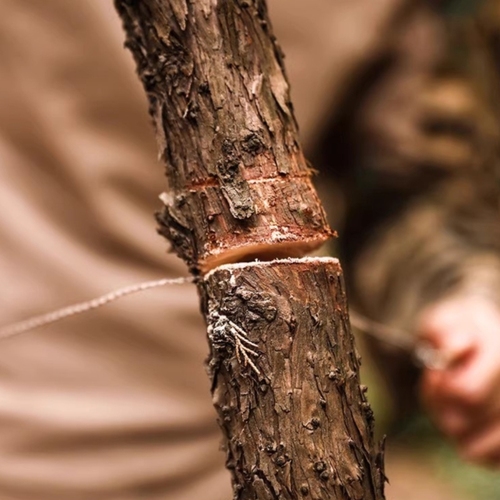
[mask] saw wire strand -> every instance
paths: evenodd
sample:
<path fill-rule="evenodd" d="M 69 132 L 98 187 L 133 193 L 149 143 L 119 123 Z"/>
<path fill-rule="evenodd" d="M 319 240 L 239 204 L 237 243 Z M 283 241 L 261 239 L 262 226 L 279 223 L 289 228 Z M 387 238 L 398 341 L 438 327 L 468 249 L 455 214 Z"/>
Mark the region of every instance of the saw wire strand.
<path fill-rule="evenodd" d="M 6 339 L 35 329 L 40 327 L 58 322 L 68 317 L 84 313 L 102 307 L 123 297 L 155 288 L 162 287 L 168 285 L 174 285 L 194 282 L 192 278 L 177 278 L 171 279 L 166 278 L 158 280 L 150 281 L 124 287 L 88 301 L 78 303 L 40 315 L 0 328 L 0 339 Z"/>
<path fill-rule="evenodd" d="M 124 297 L 152 289 L 169 285 L 176 285 L 195 282 L 190 276 L 171 279 L 165 278 L 141 283 L 121 288 L 88 301 L 78 303 L 15 323 L 0 328 L 0 340 L 7 339 L 60 321 L 64 319 L 100 308 Z M 420 345 L 412 335 L 404 330 L 376 322 L 354 312 L 350 312 L 351 325 L 364 334 L 414 355 L 416 361 L 425 366 L 437 366 L 440 362 L 434 349 Z"/>

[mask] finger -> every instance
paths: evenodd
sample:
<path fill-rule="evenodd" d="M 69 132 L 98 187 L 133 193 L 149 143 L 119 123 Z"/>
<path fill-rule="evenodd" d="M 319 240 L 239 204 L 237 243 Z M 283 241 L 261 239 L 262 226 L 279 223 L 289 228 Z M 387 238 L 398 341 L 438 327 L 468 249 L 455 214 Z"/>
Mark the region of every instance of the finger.
<path fill-rule="evenodd" d="M 472 385 L 467 373 L 466 380 L 454 391 L 450 391 L 446 384 L 450 373 L 429 370 L 424 373 L 421 388 L 422 400 L 432 420 L 438 429 L 449 438 L 456 441 L 467 441 L 478 434 L 478 430 L 482 431 L 493 422 L 500 422 L 500 393 L 496 390 L 497 384 L 493 384 L 489 390 L 481 387 L 477 388 Z"/>
<path fill-rule="evenodd" d="M 477 338 L 467 330 L 448 327 L 434 324 L 426 326 L 425 330 L 421 330 L 420 336 L 423 342 L 427 343 L 436 350 L 436 354 L 441 358 L 443 362 L 439 364 L 439 369 L 451 369 L 468 363 L 477 351 Z"/>
<path fill-rule="evenodd" d="M 439 353 L 445 362 L 445 366 L 448 368 L 464 364 L 470 359 L 477 349 L 477 337 L 471 329 L 459 321 L 460 310 L 457 311 L 457 305 L 452 302 L 448 303 L 444 302 L 423 312 L 417 328 L 419 336 L 423 342 L 428 343 Z"/>
<path fill-rule="evenodd" d="M 499 376 L 498 363 L 495 353 L 484 352 L 480 355 L 476 356 L 465 366 L 457 367 L 444 371 L 442 376 L 439 380 L 439 386 L 438 391 L 441 396 L 472 411 L 487 411 L 489 406 L 490 411 L 498 408 L 500 401 L 500 394 L 497 395 L 497 384 Z"/>
<path fill-rule="evenodd" d="M 453 378 L 454 374 L 447 370 L 432 369 L 432 368 L 423 371 L 420 381 L 420 393 L 421 401 L 427 409 L 434 411 L 440 411 L 445 408 L 452 406 L 460 406 L 460 398 L 456 393 L 457 391 L 454 384 Z M 453 384 L 453 391 L 449 390 Z"/>
<path fill-rule="evenodd" d="M 456 407 L 448 407 L 442 409 L 439 411 L 432 414 L 431 417 L 437 428 L 448 438 L 454 441 L 461 440 L 464 436 L 468 436 L 475 427 L 475 423 L 460 409 Z"/>
<path fill-rule="evenodd" d="M 458 451 L 461 457 L 467 461 L 490 466 L 496 465 L 498 467 L 500 464 L 500 418 L 495 418 L 493 423 L 480 431 L 473 436 L 459 442 L 458 447 Z"/>
<path fill-rule="evenodd" d="M 422 377 L 420 388 L 420 394 L 422 402 L 436 426 L 439 430 L 449 437 L 454 438 L 460 437 L 470 432 L 470 416 L 464 412 L 462 408 L 446 397 L 446 392 L 443 391 L 443 387 L 442 380 L 444 376 L 443 372 L 432 370 L 426 370 Z"/>
<path fill-rule="evenodd" d="M 498 361 L 498 352 L 500 352 L 500 335 L 499 326 L 500 318 L 497 308 L 487 304 L 481 303 L 475 306 L 477 313 L 474 318 L 473 330 L 477 337 L 477 346 L 467 363 L 455 366 L 451 370 L 447 370 L 448 376 L 442 380 L 444 390 L 459 403 L 475 411 L 494 410 L 499 409 L 500 397 L 497 390 L 497 386 L 500 379 L 500 371 Z"/>
<path fill-rule="evenodd" d="M 420 381 L 420 397 L 425 407 L 432 409 L 440 406 L 442 402 L 443 390 L 443 379 L 444 375 L 442 371 L 430 369 L 425 369 L 422 373 Z"/>
<path fill-rule="evenodd" d="M 488 420 L 484 412 L 471 412 L 469 408 L 455 402 L 453 398 L 448 397 L 442 382 L 446 377 L 444 373 L 432 370 L 427 370 L 422 378 L 421 389 L 421 397 L 431 419 L 439 430 L 447 437 L 456 443 L 464 456 L 470 454 L 470 460 L 477 460 L 476 453 L 480 457 L 483 453 L 481 449 L 477 450 L 471 447 L 474 443 L 479 448 L 483 448 L 483 440 L 489 442 L 489 432 L 485 431 L 491 424 L 486 422 L 498 422 L 500 427 L 500 410 Z"/>

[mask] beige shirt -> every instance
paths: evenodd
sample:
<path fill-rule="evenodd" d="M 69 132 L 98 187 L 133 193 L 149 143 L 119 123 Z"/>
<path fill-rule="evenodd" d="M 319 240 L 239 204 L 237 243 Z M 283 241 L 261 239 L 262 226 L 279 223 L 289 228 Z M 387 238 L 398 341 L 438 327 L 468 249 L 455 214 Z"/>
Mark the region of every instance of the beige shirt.
<path fill-rule="evenodd" d="M 0 0 L 0 274 L 3 285 L 0 294 L 0 323 L 5 324 L 99 295 L 122 286 L 162 277 L 178 277 L 187 271 L 178 259 L 166 252 L 167 243 L 156 235 L 153 212 L 161 206 L 157 196 L 166 188 L 147 113 L 147 106 L 129 53 L 123 49 L 123 34 L 111 0 Z M 231 499 L 229 476 L 223 466 L 224 459 L 203 363 L 208 350 L 193 285 L 184 285 L 148 291 L 97 310 L 5 341 L 0 344 L 0 499 L 5 500 L 124 500 L 128 499 L 199 500 Z M 304 142 L 309 149 L 361 66 L 379 51 L 405 0 L 363 0 L 336 2 L 329 0 L 271 0 L 270 6 L 276 32 L 283 46 Z"/>
<path fill-rule="evenodd" d="M 165 189 L 162 167 L 158 162 L 144 94 L 135 74 L 130 54 L 123 49 L 123 33 L 111 1 L 25 0 L 0 0 L 0 275 L 3 283 L 0 299 L 0 321 L 4 324 L 93 297 L 125 285 L 151 279 L 185 275 L 184 264 L 166 251 L 167 243 L 156 234 L 153 212 L 161 206 L 157 196 Z M 0 498 L 7 499 L 197 499 L 216 500 L 230 498 L 229 476 L 223 467 L 223 455 L 203 363 L 208 350 L 194 286 L 183 285 L 149 291 L 98 310 L 1 342 L 0 353 Z"/>

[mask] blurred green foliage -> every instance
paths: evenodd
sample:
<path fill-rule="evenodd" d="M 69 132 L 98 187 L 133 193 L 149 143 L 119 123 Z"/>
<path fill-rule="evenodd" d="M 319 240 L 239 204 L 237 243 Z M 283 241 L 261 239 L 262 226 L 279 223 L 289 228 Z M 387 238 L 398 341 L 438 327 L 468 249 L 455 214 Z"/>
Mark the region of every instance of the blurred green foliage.
<path fill-rule="evenodd" d="M 466 16 L 474 14 L 484 1 L 485 0 L 444 0 L 441 5 L 441 7 L 445 14 L 455 17 L 462 16 Z"/>

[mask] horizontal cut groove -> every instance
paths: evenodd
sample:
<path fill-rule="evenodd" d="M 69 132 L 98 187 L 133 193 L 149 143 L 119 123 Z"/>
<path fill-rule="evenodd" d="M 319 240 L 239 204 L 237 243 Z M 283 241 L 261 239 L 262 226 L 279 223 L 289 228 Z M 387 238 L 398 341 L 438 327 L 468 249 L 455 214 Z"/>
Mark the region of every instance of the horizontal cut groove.
<path fill-rule="evenodd" d="M 277 182 L 288 181 L 292 179 L 302 179 L 307 180 L 312 179 L 313 175 L 312 171 L 307 173 L 295 174 L 277 175 L 266 177 L 252 178 L 242 177 L 249 185 L 271 182 Z M 209 187 L 220 187 L 222 184 L 217 177 L 208 177 L 206 180 L 202 180 L 188 184 L 184 188 L 185 191 L 197 191 Z"/>
<path fill-rule="evenodd" d="M 308 256 L 310 257 L 293 258 L 295 257 L 279 258 L 264 261 L 258 260 L 247 262 L 239 262 L 223 264 L 209 271 L 203 278 L 207 281 L 214 273 L 226 270 L 230 271 L 238 269 L 249 269 L 253 267 L 257 267 L 260 268 L 273 266 L 281 264 L 291 264 L 289 265 L 298 264 L 330 264 L 336 266 L 340 266 L 339 258 L 329 257 L 314 257 Z"/>
<path fill-rule="evenodd" d="M 265 262 L 272 262 L 289 259 L 293 261 L 304 257 L 309 253 L 317 249 L 332 236 L 336 236 L 336 233 L 318 235 L 315 239 L 303 239 L 296 241 L 288 241 L 280 243 L 263 243 L 239 247 L 226 250 L 218 255 L 214 255 L 199 264 L 202 274 L 206 274 L 217 268 L 226 265 L 250 265 L 252 261 Z"/>

